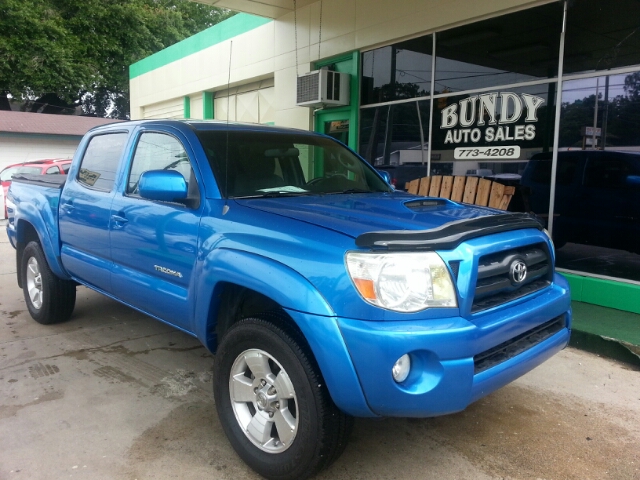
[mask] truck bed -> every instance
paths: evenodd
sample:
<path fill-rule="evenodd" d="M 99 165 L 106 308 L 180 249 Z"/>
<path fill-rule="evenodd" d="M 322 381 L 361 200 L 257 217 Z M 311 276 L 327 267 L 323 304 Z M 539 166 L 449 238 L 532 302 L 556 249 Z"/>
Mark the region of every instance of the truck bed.
<path fill-rule="evenodd" d="M 16 182 L 37 185 L 45 187 L 62 189 L 67 179 L 67 176 L 58 174 L 56 175 L 21 174 L 17 174 L 12 177 L 12 182 Z"/>

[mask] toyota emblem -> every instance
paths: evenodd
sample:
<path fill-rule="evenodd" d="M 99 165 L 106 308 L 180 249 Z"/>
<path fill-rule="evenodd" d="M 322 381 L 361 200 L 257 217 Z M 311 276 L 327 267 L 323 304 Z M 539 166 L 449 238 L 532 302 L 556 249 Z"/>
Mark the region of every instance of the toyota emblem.
<path fill-rule="evenodd" d="M 516 260 L 511 263 L 510 268 L 510 278 L 513 284 L 519 284 L 523 282 L 526 278 L 527 274 L 527 267 L 525 263 L 521 260 Z"/>

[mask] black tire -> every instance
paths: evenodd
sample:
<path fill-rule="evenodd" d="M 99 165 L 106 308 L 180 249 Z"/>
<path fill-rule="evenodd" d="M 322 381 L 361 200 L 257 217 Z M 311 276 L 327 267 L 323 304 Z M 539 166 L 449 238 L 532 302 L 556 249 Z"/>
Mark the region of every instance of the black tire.
<path fill-rule="evenodd" d="M 332 401 L 313 358 L 305 349 L 303 341 L 274 323 L 258 318 L 247 318 L 233 325 L 225 335 L 216 354 L 213 389 L 217 411 L 224 431 L 236 452 L 253 470 L 270 480 L 300 480 L 310 477 L 329 465 L 341 455 L 345 448 L 353 425 L 353 419 L 339 410 Z M 232 371 L 238 374 L 244 362 L 246 369 L 242 376 L 242 392 L 248 386 L 247 393 L 256 392 L 254 401 L 248 400 L 232 401 L 231 385 Z M 255 420 L 262 415 L 261 420 L 266 421 L 264 430 L 271 438 L 260 447 L 257 441 L 241 423 L 250 420 Z M 261 378 L 253 374 L 245 360 L 255 354 L 267 362 L 269 373 L 264 384 L 260 383 Z M 283 370 L 288 376 L 294 395 L 283 393 L 281 378 Z M 295 428 L 281 436 L 282 416 L 285 412 L 288 416 L 288 426 L 295 422 Z M 259 398 L 261 392 L 270 393 L 279 399 L 270 406 L 264 397 Z M 294 435 L 287 446 L 281 440 L 289 435 Z M 234 395 L 239 399 L 238 391 L 234 386 Z M 280 412 L 280 427 L 277 416 Z M 278 380 L 271 382 L 275 376 Z"/>
<path fill-rule="evenodd" d="M 76 284 L 71 281 L 63 280 L 54 275 L 50 268 L 39 243 L 32 241 L 25 248 L 22 256 L 21 271 L 24 298 L 30 314 L 35 321 L 42 324 L 52 324 L 68 320 L 74 309 L 76 297 Z"/>

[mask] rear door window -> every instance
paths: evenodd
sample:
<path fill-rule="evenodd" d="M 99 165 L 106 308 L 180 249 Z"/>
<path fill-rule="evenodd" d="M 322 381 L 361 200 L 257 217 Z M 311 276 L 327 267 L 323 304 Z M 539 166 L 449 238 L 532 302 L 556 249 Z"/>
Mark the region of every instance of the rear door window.
<path fill-rule="evenodd" d="M 77 179 L 79 183 L 87 187 L 104 191 L 111 191 L 114 185 L 117 170 L 128 136 L 127 132 L 118 132 L 107 134 L 97 135 L 91 139 L 83 157 Z"/>

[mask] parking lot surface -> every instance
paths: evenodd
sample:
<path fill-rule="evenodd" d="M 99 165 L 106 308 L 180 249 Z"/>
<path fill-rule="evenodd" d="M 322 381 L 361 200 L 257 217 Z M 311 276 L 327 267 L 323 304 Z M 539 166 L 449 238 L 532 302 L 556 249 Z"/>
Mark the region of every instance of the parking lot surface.
<path fill-rule="evenodd" d="M 253 479 L 258 478 L 233 452 L 223 433 L 213 404 L 211 369 L 215 357 L 191 337 L 80 286 L 75 312 L 70 322 L 46 327 L 31 320 L 15 278 L 14 252 L 0 226 L 0 371 L 0 479 Z M 640 373 L 632 367 L 568 348 L 537 369 L 458 414 L 428 419 L 356 419 L 354 431 L 344 455 L 317 479 L 581 479 L 640 479 Z"/>

